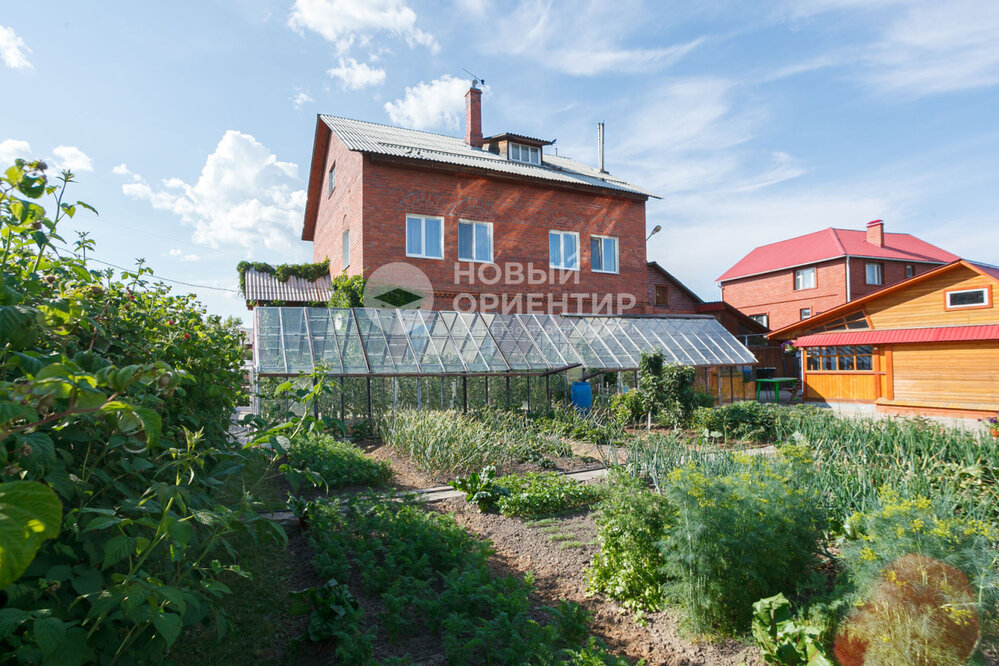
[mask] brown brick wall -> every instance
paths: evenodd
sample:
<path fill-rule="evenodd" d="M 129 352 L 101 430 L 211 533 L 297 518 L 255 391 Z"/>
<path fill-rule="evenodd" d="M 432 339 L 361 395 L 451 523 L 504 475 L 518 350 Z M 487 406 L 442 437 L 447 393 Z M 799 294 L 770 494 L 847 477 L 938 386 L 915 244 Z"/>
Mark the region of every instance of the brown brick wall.
<path fill-rule="evenodd" d="M 796 268 L 734 280 L 722 284 L 722 299 L 747 315 L 769 314 L 769 328 L 776 330 L 800 320 L 800 309 L 810 307 L 813 315 L 841 304 L 846 300 L 846 288 L 845 261 L 841 259 L 816 264 L 816 288 L 794 291 L 794 273 Z"/>
<path fill-rule="evenodd" d="M 817 264 L 816 285 L 815 289 L 794 290 L 794 268 L 735 280 L 722 284 L 722 299 L 748 315 L 769 314 L 769 327 L 774 330 L 787 326 L 800 320 L 800 309 L 810 307 L 813 315 L 846 303 L 846 260 L 842 258 Z M 917 275 L 932 269 L 937 265 L 887 260 L 855 258 L 850 259 L 851 300 L 905 280 L 905 265 L 912 264 Z M 880 261 L 883 265 L 883 285 L 866 285 L 866 265 L 868 261 Z"/>
<path fill-rule="evenodd" d="M 318 209 L 313 245 L 313 261 L 318 263 L 329 257 L 331 275 L 338 275 L 342 270 L 342 232 L 349 227 L 351 245 L 349 274 L 359 274 L 364 263 L 361 228 L 362 212 L 362 177 L 363 155 L 347 149 L 335 135 L 331 133 L 329 150 L 322 174 L 323 178 L 319 192 L 320 203 Z M 330 167 L 336 164 L 336 185 L 332 194 L 328 194 L 327 178 Z"/>
<path fill-rule="evenodd" d="M 425 271 L 435 288 L 435 309 L 451 308 L 455 293 L 507 293 L 507 303 L 517 306 L 513 294 L 537 293 L 544 304 L 548 293 L 554 294 L 555 311 L 563 310 L 561 297 L 567 297 L 568 310 L 592 311 L 593 299 L 588 296 L 581 304 L 573 294 L 597 294 L 597 303 L 606 295 L 627 294 L 636 301 L 638 311 L 644 311 L 647 301 L 644 200 L 548 188 L 518 181 L 489 178 L 475 174 L 420 168 L 377 160 L 344 150 L 334 135 L 326 171 L 333 159 L 337 164 L 337 189 L 331 197 L 320 202 L 314 250 L 316 261 L 330 255 L 332 272 L 338 272 L 343 217 L 351 224 L 352 251 L 351 274 L 363 266 L 367 273 L 388 262 L 405 261 Z M 457 261 L 459 219 L 493 223 L 494 263 L 531 264 L 553 276 L 555 284 L 483 284 L 477 272 L 474 283 L 455 281 L 455 266 L 480 268 L 483 264 Z M 444 261 L 405 256 L 405 219 L 407 212 L 444 217 Z M 580 270 L 563 273 L 572 279 L 560 285 L 560 270 L 549 271 L 548 229 L 577 231 L 580 243 Z M 619 274 L 605 274 L 590 271 L 589 234 L 616 236 L 619 240 Z M 496 272 L 489 268 L 484 276 L 490 280 Z"/>
<path fill-rule="evenodd" d="M 684 289 L 680 288 L 676 282 L 670 279 L 660 271 L 650 265 L 648 269 L 648 291 L 647 295 L 649 306 L 648 312 L 658 314 L 691 314 L 696 312 L 697 301 L 691 298 Z M 669 293 L 668 306 L 655 306 L 655 290 L 656 286 L 667 286 Z"/>

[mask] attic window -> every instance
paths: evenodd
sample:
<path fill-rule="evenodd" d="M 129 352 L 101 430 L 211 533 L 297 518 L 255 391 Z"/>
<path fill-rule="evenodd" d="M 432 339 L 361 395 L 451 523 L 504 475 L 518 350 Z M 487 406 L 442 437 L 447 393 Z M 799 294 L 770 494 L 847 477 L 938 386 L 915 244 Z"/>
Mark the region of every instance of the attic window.
<path fill-rule="evenodd" d="M 989 300 L 989 289 L 985 288 L 946 292 L 946 309 L 964 308 L 987 307 L 990 305 Z"/>
<path fill-rule="evenodd" d="M 328 174 L 327 183 L 327 196 L 331 196 L 335 188 L 336 178 L 336 168 L 335 163 L 329 170 Z"/>
<path fill-rule="evenodd" d="M 509 159 L 513 161 L 539 165 L 541 164 L 541 151 L 539 147 L 520 144 L 511 142 L 508 149 Z"/>

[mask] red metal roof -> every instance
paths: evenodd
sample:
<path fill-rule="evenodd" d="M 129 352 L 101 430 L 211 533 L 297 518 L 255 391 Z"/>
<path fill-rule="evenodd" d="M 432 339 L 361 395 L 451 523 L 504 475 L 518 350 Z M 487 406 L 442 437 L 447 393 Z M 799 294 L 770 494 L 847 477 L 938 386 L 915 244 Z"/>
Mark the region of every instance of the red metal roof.
<path fill-rule="evenodd" d="M 936 327 L 909 329 L 881 330 L 861 330 L 821 333 L 802 336 L 793 341 L 796 347 L 804 347 L 851 345 L 899 344 L 906 343 L 974 341 L 987 340 L 999 340 L 999 324 L 950 327 Z"/>
<path fill-rule="evenodd" d="M 853 230 L 828 228 L 820 231 L 756 248 L 717 279 L 720 282 L 846 256 L 857 256 L 920 262 L 947 263 L 956 261 L 959 257 L 909 234 L 895 233 L 884 233 L 884 247 L 867 242 L 866 230 Z"/>

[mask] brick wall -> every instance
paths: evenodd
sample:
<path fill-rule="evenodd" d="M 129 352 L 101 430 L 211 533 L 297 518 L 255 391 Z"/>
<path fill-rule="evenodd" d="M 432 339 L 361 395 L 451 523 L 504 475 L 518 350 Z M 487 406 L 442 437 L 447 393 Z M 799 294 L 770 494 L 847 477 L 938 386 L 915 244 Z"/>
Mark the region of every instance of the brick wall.
<path fill-rule="evenodd" d="M 649 266 L 647 271 L 648 277 L 648 289 L 647 296 L 649 307 L 647 312 L 658 314 L 690 314 L 695 313 L 698 302 L 691 298 L 685 290 L 679 287 L 677 282 L 671 279 L 653 266 Z M 668 290 L 668 306 L 655 306 L 655 290 L 657 286 L 665 286 Z"/>
<path fill-rule="evenodd" d="M 363 155 L 347 149 L 335 134 L 330 133 L 330 146 L 322 173 L 323 180 L 319 189 L 319 204 L 313 244 L 313 261 L 318 263 L 329 257 L 331 275 L 338 275 L 342 270 L 342 234 L 345 229 L 350 229 L 350 266 L 347 272 L 352 275 L 360 272 L 364 264 L 361 228 L 362 212 L 362 181 Z M 336 185 L 332 194 L 328 194 L 327 180 L 330 168 L 336 166 Z"/>
<path fill-rule="evenodd" d="M 351 228 L 352 260 L 349 274 L 359 271 L 362 265 L 367 273 L 388 262 L 405 261 L 425 271 L 435 288 L 435 308 L 448 309 L 455 305 L 455 294 L 495 293 L 512 310 L 549 311 L 548 303 L 553 303 L 552 311 L 591 311 L 610 294 L 614 308 L 633 299 L 639 312 L 646 309 L 648 295 L 645 246 L 645 206 L 643 200 L 550 188 L 523 181 L 497 179 L 476 174 L 409 166 L 348 152 L 333 135 L 326 171 L 334 160 L 337 165 L 337 190 L 327 199 L 324 183 L 315 236 L 314 257 L 317 261 L 329 255 L 333 273 L 339 272 L 340 242 L 344 217 Z M 552 282 L 541 285 L 486 283 L 497 275 L 496 269 L 480 263 L 458 262 L 458 219 L 493 223 L 494 264 L 532 265 L 550 277 Z M 444 260 L 407 257 L 405 250 L 405 220 L 407 212 L 444 217 Z M 580 271 L 549 270 L 548 230 L 578 231 L 580 248 Z M 619 238 L 619 274 L 606 274 L 591 271 L 589 243 L 591 233 Z M 465 271 L 470 267 L 477 271 L 471 281 L 465 272 L 456 283 L 455 264 Z M 515 294 L 537 293 L 531 308 L 523 297 L 518 301 Z M 467 310 L 470 298 L 456 304 Z M 588 294 L 583 301 L 576 299 L 575 294 Z"/>
<path fill-rule="evenodd" d="M 840 259 L 816 264 L 816 288 L 794 290 L 794 275 L 796 268 L 729 281 L 722 285 L 722 299 L 747 315 L 769 314 L 769 328 L 776 330 L 800 320 L 800 309 L 809 307 L 814 315 L 846 302 L 846 279 L 845 260 Z"/>
<path fill-rule="evenodd" d="M 856 258 L 850 258 L 850 265 L 851 299 L 855 299 L 891 285 L 896 284 L 906 279 L 905 270 L 906 265 L 911 265 L 914 270 L 914 275 L 918 275 L 938 266 L 937 264 L 914 263 L 910 262 Z M 881 263 L 883 267 L 883 285 L 866 285 L 866 263 Z"/>
<path fill-rule="evenodd" d="M 816 264 L 816 287 L 812 289 L 793 290 L 795 268 L 729 281 L 722 285 L 722 300 L 748 315 L 768 314 L 770 329 L 775 330 L 799 321 L 801 308 L 811 308 L 812 316 L 847 302 L 846 281 L 846 260 L 842 258 Z M 913 266 L 915 276 L 935 268 L 937 264 L 916 263 L 900 261 L 867 259 L 854 257 L 850 259 L 850 296 L 852 300 L 905 280 L 905 265 Z M 883 285 L 866 285 L 866 265 L 869 261 L 883 263 Z"/>

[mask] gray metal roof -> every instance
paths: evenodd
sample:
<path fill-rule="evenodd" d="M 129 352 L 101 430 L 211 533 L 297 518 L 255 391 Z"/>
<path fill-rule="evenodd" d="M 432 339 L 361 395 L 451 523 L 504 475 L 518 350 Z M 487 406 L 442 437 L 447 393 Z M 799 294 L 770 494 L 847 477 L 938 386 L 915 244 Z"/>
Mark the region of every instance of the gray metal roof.
<path fill-rule="evenodd" d="M 549 154 L 544 154 L 542 166 L 511 161 L 500 155 L 469 146 L 460 138 L 327 115 L 319 116 L 350 150 L 368 153 L 428 161 L 481 169 L 526 177 L 624 192 L 658 198 L 655 194 L 577 161 Z"/>
<path fill-rule="evenodd" d="M 319 278 L 313 282 L 297 277 L 292 276 L 285 282 L 279 281 L 273 274 L 260 272 L 250 267 L 244 274 L 244 296 L 247 301 L 323 302 L 327 302 L 330 298 L 331 284 L 331 278 L 327 275 Z"/>
<path fill-rule="evenodd" d="M 335 375 L 444 375 L 488 373 L 545 373 L 580 366 L 596 370 L 636 370 L 642 353 L 659 348 L 669 362 L 695 366 L 755 365 L 756 358 L 711 316 L 643 317 L 639 318 L 534 314 L 504 314 L 360 308 L 258 307 L 254 311 L 254 362 L 259 376 L 304 374 L 323 364 Z"/>

